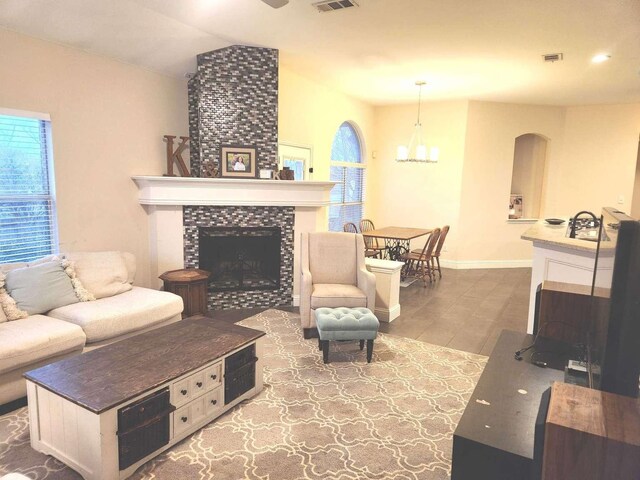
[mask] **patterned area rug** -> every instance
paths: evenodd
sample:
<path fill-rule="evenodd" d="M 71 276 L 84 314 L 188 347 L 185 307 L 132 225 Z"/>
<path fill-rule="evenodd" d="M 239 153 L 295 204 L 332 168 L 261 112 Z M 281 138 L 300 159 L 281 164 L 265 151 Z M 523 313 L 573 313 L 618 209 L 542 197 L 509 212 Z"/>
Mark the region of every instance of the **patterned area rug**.
<path fill-rule="evenodd" d="M 358 342 L 331 343 L 330 364 L 324 365 L 316 340 L 302 339 L 298 315 L 278 310 L 270 310 L 241 322 L 246 326 L 266 331 L 265 360 L 265 388 L 259 395 L 243 403 L 139 469 L 131 479 L 261 479 L 282 480 L 305 479 L 449 479 L 453 432 L 486 362 L 485 357 L 381 333 L 375 343 L 373 363 L 367 365 L 364 351 L 359 350 Z M 23 408 L 0 418 L 0 474 L 17 471 L 35 479 L 80 479 L 79 475 L 51 457 L 40 454 L 30 448 L 27 409 Z"/>

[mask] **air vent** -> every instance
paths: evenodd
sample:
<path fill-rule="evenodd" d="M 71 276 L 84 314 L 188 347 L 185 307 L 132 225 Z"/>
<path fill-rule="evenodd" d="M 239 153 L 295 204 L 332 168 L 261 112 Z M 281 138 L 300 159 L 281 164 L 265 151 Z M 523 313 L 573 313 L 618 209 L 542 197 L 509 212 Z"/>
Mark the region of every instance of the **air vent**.
<path fill-rule="evenodd" d="M 562 61 L 563 59 L 563 54 L 561 53 L 555 53 L 551 54 L 547 54 L 543 55 L 543 59 L 545 62 L 549 62 Z"/>
<path fill-rule="evenodd" d="M 344 9 L 352 7 L 358 7 L 359 5 L 353 0 L 325 0 L 311 4 L 321 13 Z"/>

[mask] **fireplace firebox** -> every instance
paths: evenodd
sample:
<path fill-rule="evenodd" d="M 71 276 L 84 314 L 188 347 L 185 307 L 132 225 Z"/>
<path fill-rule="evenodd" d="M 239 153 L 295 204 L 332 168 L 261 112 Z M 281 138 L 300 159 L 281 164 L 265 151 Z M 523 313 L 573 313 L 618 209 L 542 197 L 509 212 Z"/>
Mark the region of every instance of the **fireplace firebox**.
<path fill-rule="evenodd" d="M 200 227 L 198 232 L 199 238 L 199 267 L 212 273 L 209 282 L 210 291 L 255 290 L 277 290 L 280 286 L 281 244 L 281 231 L 279 227 Z"/>

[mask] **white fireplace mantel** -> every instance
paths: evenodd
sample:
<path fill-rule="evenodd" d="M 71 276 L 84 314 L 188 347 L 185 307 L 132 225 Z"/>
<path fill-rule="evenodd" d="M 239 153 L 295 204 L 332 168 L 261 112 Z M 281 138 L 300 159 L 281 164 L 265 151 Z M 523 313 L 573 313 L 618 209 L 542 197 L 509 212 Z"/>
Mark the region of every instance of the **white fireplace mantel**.
<path fill-rule="evenodd" d="M 300 233 L 326 230 L 327 220 L 325 207 L 329 206 L 330 192 L 336 182 L 326 181 L 290 181 L 247 179 L 235 179 L 150 176 L 134 176 L 133 179 L 139 190 L 139 203 L 144 206 L 149 218 L 149 245 L 151 278 L 156 278 L 165 271 L 184 268 L 184 245 L 183 206 L 268 206 L 295 207 L 294 222 L 294 268 L 293 303 L 297 306 L 299 298 L 299 269 Z M 160 282 L 156 281 L 155 287 L 159 287 Z"/>
<path fill-rule="evenodd" d="M 139 189 L 139 202 L 143 205 L 172 205 L 176 206 L 189 205 L 233 206 L 240 205 L 314 207 L 323 207 L 329 205 L 329 194 L 336 182 L 326 181 L 283 181 L 277 180 L 175 177 L 153 176 L 132 176 Z"/>

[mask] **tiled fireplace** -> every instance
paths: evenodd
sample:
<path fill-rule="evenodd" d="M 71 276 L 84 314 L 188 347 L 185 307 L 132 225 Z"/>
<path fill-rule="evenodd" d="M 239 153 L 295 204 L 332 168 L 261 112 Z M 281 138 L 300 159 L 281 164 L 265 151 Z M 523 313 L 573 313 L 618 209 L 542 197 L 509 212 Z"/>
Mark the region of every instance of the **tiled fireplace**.
<path fill-rule="evenodd" d="M 333 182 L 285 181 L 247 179 L 197 178 L 210 166 L 220 166 L 222 146 L 255 147 L 257 169 L 277 169 L 278 142 L 278 51 L 271 49 L 236 45 L 197 55 L 197 72 L 188 85 L 189 108 L 190 163 L 192 177 L 133 177 L 140 190 L 140 202 L 148 211 L 150 226 L 151 278 L 157 277 L 165 271 L 184 268 L 202 268 L 213 272 L 208 292 L 208 307 L 212 309 L 290 305 L 297 302 L 299 271 L 297 255 L 301 232 L 327 229 L 325 209 Z M 201 252 L 203 238 L 205 244 L 215 243 L 211 257 L 203 259 Z M 275 254 L 269 259 L 258 256 L 270 244 Z M 265 240 L 269 230 L 279 237 L 279 246 L 274 246 L 275 239 Z M 263 237 L 267 244 L 260 246 L 259 239 L 250 235 Z M 226 250 L 228 257 L 220 256 L 216 249 Z M 224 233 L 236 238 L 221 238 Z"/>
<path fill-rule="evenodd" d="M 183 211 L 184 233 L 184 263 L 186 268 L 201 268 L 212 272 L 208 292 L 208 309 L 213 310 L 227 308 L 265 307 L 281 305 L 291 305 L 293 290 L 294 218 L 294 207 L 260 206 L 184 206 Z M 205 245 L 210 246 L 208 253 Z"/>
<path fill-rule="evenodd" d="M 299 262 L 298 256 L 301 233 L 326 229 L 326 207 L 329 203 L 329 193 L 335 182 L 216 179 L 149 176 L 133 177 L 139 189 L 139 201 L 147 211 L 150 224 L 151 277 L 156 278 L 165 271 L 184 268 L 208 268 L 201 263 L 200 249 L 203 238 L 224 233 L 231 237 L 265 236 L 270 232 L 276 232 L 279 237 L 279 277 L 275 285 L 266 285 L 267 280 L 257 280 L 255 271 L 274 271 L 269 261 L 262 265 L 256 255 L 262 248 L 257 240 L 251 240 L 243 247 L 233 247 L 228 249 L 235 261 L 247 261 L 245 285 L 234 288 L 221 286 L 230 276 L 228 263 L 213 274 L 208 293 L 208 307 L 213 310 L 229 308 L 264 307 L 298 304 Z M 274 238 L 267 241 L 273 246 Z"/>

